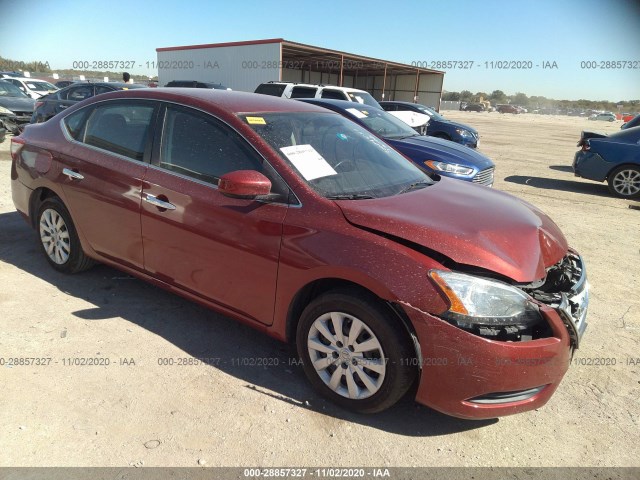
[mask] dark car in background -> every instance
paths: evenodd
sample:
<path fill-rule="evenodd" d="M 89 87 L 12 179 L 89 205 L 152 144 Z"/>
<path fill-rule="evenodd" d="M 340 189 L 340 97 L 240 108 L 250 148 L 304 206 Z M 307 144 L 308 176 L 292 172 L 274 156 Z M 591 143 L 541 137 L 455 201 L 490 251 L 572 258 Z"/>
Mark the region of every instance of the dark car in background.
<path fill-rule="evenodd" d="M 427 135 L 453 141 L 472 148 L 477 148 L 479 141 L 479 135 L 476 129 L 465 124 L 449 120 L 431 108 L 424 105 L 414 103 L 398 101 L 381 101 L 380 104 L 384 110 L 389 112 L 398 111 L 411 111 L 428 115 L 430 119 L 426 132 Z"/>
<path fill-rule="evenodd" d="M 508 104 L 502 104 L 496 106 L 496 111 L 500 113 L 508 113 L 517 114 L 521 113 L 520 109 L 516 106 Z"/>
<path fill-rule="evenodd" d="M 607 181 L 609 191 L 614 195 L 623 198 L 640 198 L 640 125 L 608 135 L 582 131 L 578 146 L 582 148 L 575 155 L 573 163 L 574 172 L 576 176 L 600 182 Z"/>
<path fill-rule="evenodd" d="M 482 112 L 486 110 L 485 106 L 481 104 L 473 103 L 472 104 L 468 104 L 464 107 L 463 111 L 469 111 Z"/>
<path fill-rule="evenodd" d="M 168 82 L 165 87 L 175 88 L 173 87 L 182 88 L 202 88 L 222 90 L 232 90 L 230 88 L 218 83 L 214 83 L 204 82 L 192 80 L 177 80 Z"/>
<path fill-rule="evenodd" d="M 32 116 L 34 109 L 35 100 L 31 98 L 20 89 L 8 81 L 0 80 L 0 126 L 11 132 L 15 135 L 19 134 L 22 127 L 29 122 Z"/>
<path fill-rule="evenodd" d="M 38 99 L 35 104 L 35 109 L 30 121 L 32 123 L 40 123 L 45 121 L 78 102 L 97 95 L 113 91 L 144 88 L 144 85 L 123 83 L 121 82 L 98 82 L 94 83 L 75 83 L 54 93 L 45 96 Z"/>
<path fill-rule="evenodd" d="M 450 141 L 419 134 L 405 123 L 384 110 L 358 103 L 339 100 L 321 99 L 299 99 L 302 101 L 323 107 L 337 112 L 362 126 L 371 132 L 379 136 L 386 142 L 409 158 L 421 168 L 427 172 L 489 186 L 493 186 L 495 165 L 490 159 L 481 153 Z"/>
<path fill-rule="evenodd" d="M 339 405 L 361 413 L 375 413 L 390 407 L 410 392 L 418 402 L 448 414 L 466 418 L 492 418 L 540 408 L 558 388 L 585 330 L 589 293 L 584 262 L 554 222 L 539 209 L 503 192 L 442 177 L 433 179 L 375 135 L 337 113 L 301 102 L 242 92 L 203 91 L 199 89 L 146 89 L 108 93 L 80 103 L 60 114 L 59 121 L 29 125 L 11 144 L 11 190 L 16 211 L 33 227 L 44 259 L 59 273 L 77 273 L 99 261 L 220 312 L 283 341 L 295 344 L 306 376 L 316 390 Z M 561 399 L 570 409 L 579 399 L 579 393 L 565 392 Z M 42 272 L 49 281 L 62 285 L 69 282 Z M 240 352 L 253 342 L 230 346 Z M 140 309 L 154 308 L 140 298 Z"/>

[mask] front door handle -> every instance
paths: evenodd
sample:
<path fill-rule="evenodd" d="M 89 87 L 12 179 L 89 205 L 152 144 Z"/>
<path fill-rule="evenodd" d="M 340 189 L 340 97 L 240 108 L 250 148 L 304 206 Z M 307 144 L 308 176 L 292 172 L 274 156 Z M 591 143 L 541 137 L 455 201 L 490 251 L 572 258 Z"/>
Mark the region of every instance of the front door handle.
<path fill-rule="evenodd" d="M 84 176 L 79 173 L 67 168 L 64 168 L 62 172 L 65 175 L 69 177 L 69 179 L 73 179 L 80 180 L 84 179 Z"/>
<path fill-rule="evenodd" d="M 155 196 L 150 194 L 145 194 L 143 198 L 145 201 L 161 209 L 168 210 L 175 210 L 176 206 L 171 203 L 167 201 L 162 200 Z"/>

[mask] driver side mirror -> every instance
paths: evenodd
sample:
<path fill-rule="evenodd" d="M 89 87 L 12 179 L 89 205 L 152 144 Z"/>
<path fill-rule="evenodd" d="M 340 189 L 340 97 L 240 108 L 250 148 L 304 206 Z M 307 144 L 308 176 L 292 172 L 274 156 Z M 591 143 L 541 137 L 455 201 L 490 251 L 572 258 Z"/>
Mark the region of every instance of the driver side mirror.
<path fill-rule="evenodd" d="M 226 174 L 221 177 L 218 183 L 218 189 L 224 195 L 232 198 L 255 199 L 260 196 L 269 195 L 271 188 L 271 183 L 269 179 L 261 173 L 253 170 L 238 170 Z"/>

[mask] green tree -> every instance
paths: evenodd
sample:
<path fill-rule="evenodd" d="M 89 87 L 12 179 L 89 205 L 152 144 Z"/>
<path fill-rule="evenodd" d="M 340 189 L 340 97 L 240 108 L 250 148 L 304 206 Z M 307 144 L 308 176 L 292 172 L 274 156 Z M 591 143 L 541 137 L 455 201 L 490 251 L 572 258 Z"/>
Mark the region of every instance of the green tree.
<path fill-rule="evenodd" d="M 501 90 L 494 90 L 489 96 L 489 100 L 490 100 L 494 103 L 506 103 L 507 99 L 506 94 Z"/>
<path fill-rule="evenodd" d="M 445 101 L 459 101 L 460 99 L 460 93 L 458 92 L 444 92 L 442 96 L 442 100 Z"/>
<path fill-rule="evenodd" d="M 464 90 L 460 92 L 460 100 L 468 101 L 472 99 L 473 98 L 473 94 L 471 91 L 467 90 Z"/>

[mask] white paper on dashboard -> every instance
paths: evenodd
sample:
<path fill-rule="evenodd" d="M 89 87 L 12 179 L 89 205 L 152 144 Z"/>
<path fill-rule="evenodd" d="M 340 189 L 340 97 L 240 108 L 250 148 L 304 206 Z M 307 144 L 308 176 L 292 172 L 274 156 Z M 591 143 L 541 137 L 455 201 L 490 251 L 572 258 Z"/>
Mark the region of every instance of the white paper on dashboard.
<path fill-rule="evenodd" d="M 306 144 L 304 145 L 296 145 L 279 148 L 308 182 L 309 181 L 318 178 L 334 175 L 338 174 L 329 164 L 311 145 Z"/>
<path fill-rule="evenodd" d="M 365 118 L 368 116 L 367 115 L 363 113 L 363 112 L 356 108 L 347 108 L 346 110 L 357 118 Z"/>

